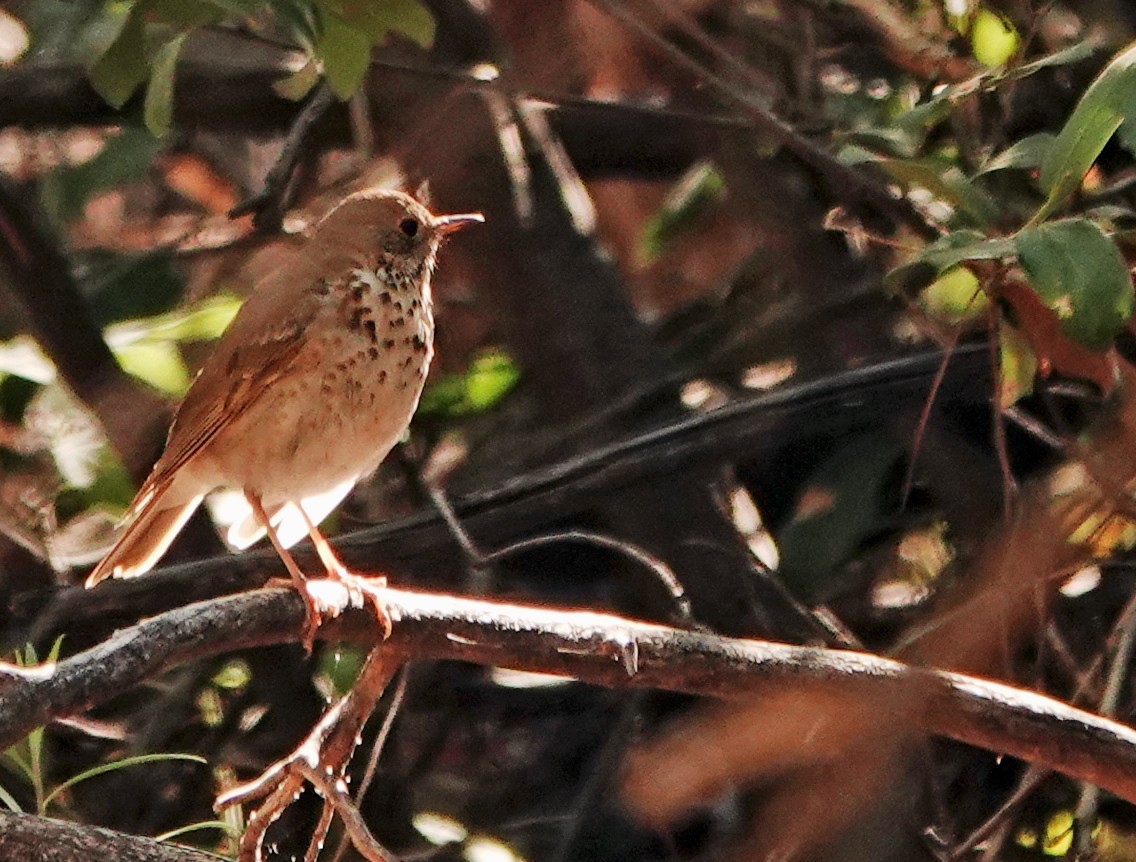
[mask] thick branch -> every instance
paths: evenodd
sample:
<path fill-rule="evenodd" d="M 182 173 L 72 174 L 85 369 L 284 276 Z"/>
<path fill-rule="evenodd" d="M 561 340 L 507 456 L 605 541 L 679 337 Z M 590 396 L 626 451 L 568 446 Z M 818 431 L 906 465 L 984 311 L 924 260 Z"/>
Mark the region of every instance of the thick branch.
<path fill-rule="evenodd" d="M 602 102 L 561 94 L 515 94 L 553 107 L 548 110 L 549 123 L 564 142 L 575 167 L 586 177 L 615 173 L 625 176 L 675 176 L 708 151 L 716 134 L 749 132 L 750 124 L 743 118 L 698 115 L 643 105 Z M 271 65 L 235 70 L 216 63 L 187 61 L 179 65 L 174 119 L 180 129 L 268 136 L 286 134 L 304 106 L 277 96 L 271 85 L 284 73 Z M 114 126 L 132 116 L 133 102 L 120 112 L 108 107 L 92 89 L 82 66 L 32 63 L 0 70 L 0 127 Z M 374 64 L 367 88 L 371 114 L 383 120 L 376 124 L 377 143 L 386 149 L 404 138 L 416 115 L 407 107 L 434 102 L 458 84 L 472 92 L 484 89 L 499 89 L 500 83 L 485 84 L 456 71 L 409 69 L 394 65 Z M 347 107 L 337 102 L 321 120 L 317 146 L 348 146 L 351 141 Z"/>
<path fill-rule="evenodd" d="M 160 843 L 150 838 L 131 835 L 102 828 L 28 815 L 16 814 L 0 809 L 0 862 L 76 862 L 81 859 L 85 862 L 214 862 L 218 857 L 180 846 Z"/>
<path fill-rule="evenodd" d="M 921 669 L 869 654 L 729 638 L 633 621 L 612 615 L 541 608 L 391 589 L 383 597 L 396 627 L 383 648 L 412 659 L 450 659 L 564 675 L 602 686 L 654 688 L 736 700 L 786 688 L 815 687 L 819 692 L 845 687 L 905 708 L 894 720 L 918 729 L 1050 767 L 1076 779 L 1089 781 L 1136 803 L 1136 730 L 1042 695 L 999 683 L 954 673 Z M 6 668 L 0 698 L 0 747 L 9 745 L 35 727 L 59 717 L 76 714 L 177 663 L 252 646 L 298 640 L 304 623 L 302 603 L 291 590 L 265 590 L 181 608 L 121 631 L 106 642 L 45 669 Z M 381 635 L 364 615 L 352 613 L 322 630 L 324 636 L 376 643 Z"/>

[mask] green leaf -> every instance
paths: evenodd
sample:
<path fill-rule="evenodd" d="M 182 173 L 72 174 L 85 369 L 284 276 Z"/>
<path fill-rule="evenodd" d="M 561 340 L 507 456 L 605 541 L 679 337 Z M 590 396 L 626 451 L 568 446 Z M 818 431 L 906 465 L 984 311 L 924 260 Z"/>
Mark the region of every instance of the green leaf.
<path fill-rule="evenodd" d="M 158 137 L 164 136 L 169 130 L 172 118 L 174 78 L 178 57 L 188 37 L 186 32 L 164 43 L 155 55 L 149 86 L 146 93 L 144 108 L 145 124 L 152 134 Z"/>
<path fill-rule="evenodd" d="M 351 690 L 361 671 L 368 651 L 361 648 L 337 643 L 334 649 L 321 651 L 316 673 L 327 686 L 328 690 L 336 696 L 342 696 Z"/>
<path fill-rule="evenodd" d="M 678 180 L 668 193 L 662 205 L 645 225 L 640 243 L 640 254 L 645 262 L 657 259 L 675 237 L 691 227 L 725 191 L 725 180 L 721 173 L 712 163 L 703 161 L 695 164 Z"/>
<path fill-rule="evenodd" d="M 106 329 L 106 340 L 114 347 L 126 346 L 141 341 L 170 342 L 189 342 L 206 341 L 218 338 L 231 322 L 241 305 L 241 299 L 227 294 L 220 294 L 190 306 L 147 318 L 116 323 Z"/>
<path fill-rule="evenodd" d="M 422 415 L 438 414 L 448 416 L 457 416 L 489 409 L 495 405 L 509 393 L 520 378 L 520 372 L 512 358 L 502 351 L 491 348 L 477 356 L 465 374 L 450 374 L 431 384 L 422 397 L 418 412 Z"/>
<path fill-rule="evenodd" d="M 1088 87 L 1042 162 L 1040 180 L 1048 198 L 1030 223 L 1039 223 L 1049 216 L 1065 198 L 1079 187 L 1084 177 L 1118 128 L 1136 112 L 1136 44 L 1116 56 Z"/>
<path fill-rule="evenodd" d="M 930 317 L 954 326 L 975 319 L 985 313 L 989 305 L 989 300 L 986 294 L 981 288 L 977 277 L 968 269 L 960 265 L 947 269 L 919 294 L 919 304 Z"/>
<path fill-rule="evenodd" d="M 340 0 L 339 6 L 344 20 L 367 33 L 374 44 L 381 44 L 390 32 L 396 32 L 415 42 L 424 49 L 433 45 L 436 24 L 433 16 L 421 0 Z"/>
<path fill-rule="evenodd" d="M 251 670 L 247 662 L 242 659 L 234 659 L 225 663 L 222 667 L 211 679 L 212 684 L 219 688 L 232 691 L 238 691 L 244 689 L 251 680 Z"/>
<path fill-rule="evenodd" d="M 470 408 L 475 411 L 486 410 L 500 401 L 515 385 L 521 374 L 512 359 L 505 353 L 498 351 L 489 351 L 476 358 L 466 376 L 466 400 Z"/>
<path fill-rule="evenodd" d="M 1033 170 L 1039 167 L 1047 156 L 1056 138 L 1054 134 L 1042 132 L 1024 137 L 985 162 L 978 172 L 980 174 L 1009 169 Z"/>
<path fill-rule="evenodd" d="M 106 51 L 97 60 L 89 71 L 89 79 L 96 92 L 112 107 L 120 109 L 147 77 L 149 70 L 146 53 L 144 25 L 141 15 L 136 8 L 129 14 L 117 36 Z"/>
<path fill-rule="evenodd" d="M 999 356 L 1000 408 L 1007 409 L 1023 397 L 1032 393 L 1037 369 L 1037 357 L 1025 336 L 1014 327 L 1003 321 L 999 327 Z"/>
<path fill-rule="evenodd" d="M 273 89 L 280 96 L 291 101 L 299 101 L 305 98 L 319 80 L 319 70 L 315 62 L 309 60 L 299 69 L 273 84 Z"/>
<path fill-rule="evenodd" d="M 231 838 L 240 838 L 241 831 L 234 829 L 233 824 L 219 820 L 203 821 L 183 826 L 155 836 L 153 840 L 159 843 L 169 841 L 183 835 L 205 830 L 217 830 Z"/>
<path fill-rule="evenodd" d="M 23 813 L 23 809 L 13 795 L 2 785 L 0 785 L 0 802 L 4 805 L 11 811 L 15 813 Z"/>
<path fill-rule="evenodd" d="M 184 395 L 190 384 L 191 378 L 176 344 L 172 342 L 139 342 L 116 347 L 113 352 L 123 370 L 162 391 L 175 397 Z"/>
<path fill-rule="evenodd" d="M 1004 66 L 1017 51 L 1020 41 L 1017 31 L 1007 19 L 987 9 L 980 9 L 974 17 L 970 33 L 971 47 L 976 59 L 987 67 Z"/>
<path fill-rule="evenodd" d="M 74 488 L 82 491 L 81 497 L 83 510 L 95 503 L 122 513 L 126 511 L 137 489 L 132 478 L 117 454 L 108 446 L 104 446 L 97 453 L 89 483 L 85 485 L 75 485 Z M 55 461 L 60 462 L 61 458 L 57 456 Z"/>
<path fill-rule="evenodd" d="M 1086 39 L 1027 63 L 1016 66 L 1007 71 L 1007 78 L 1018 79 L 1026 77 L 1047 68 L 1073 64 L 1091 57 L 1098 47 L 1097 43 L 1091 39 Z"/>
<path fill-rule="evenodd" d="M 370 63 L 371 53 L 371 40 L 365 32 L 347 23 L 335 14 L 325 13 L 322 17 L 322 30 L 316 46 L 316 55 L 322 65 L 324 75 L 335 94 L 344 101 L 354 94 L 362 82 Z"/>
<path fill-rule="evenodd" d="M 1022 229 L 1015 238 L 1021 265 L 1041 301 L 1057 314 L 1062 332 L 1089 349 L 1106 350 L 1132 315 L 1134 306 L 1133 287 L 1129 271 L 1117 246 L 1098 226 L 1084 219 L 1075 218 Z"/>
<path fill-rule="evenodd" d="M 958 230 L 945 235 L 907 262 L 897 267 L 887 274 L 886 281 L 894 290 L 922 286 L 948 269 L 969 260 L 995 260 L 1013 256 L 1017 251 L 1016 242 L 1011 238 L 998 237 L 989 238 L 975 230 Z"/>

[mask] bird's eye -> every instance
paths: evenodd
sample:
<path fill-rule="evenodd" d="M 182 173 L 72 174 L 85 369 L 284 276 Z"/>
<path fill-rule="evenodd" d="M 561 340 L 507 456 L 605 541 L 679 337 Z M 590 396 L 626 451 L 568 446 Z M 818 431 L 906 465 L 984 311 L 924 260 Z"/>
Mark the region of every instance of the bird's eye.
<path fill-rule="evenodd" d="M 416 234 L 419 228 L 419 223 L 416 219 L 408 218 L 401 221 L 398 226 L 400 231 L 409 238 L 413 238 Z"/>

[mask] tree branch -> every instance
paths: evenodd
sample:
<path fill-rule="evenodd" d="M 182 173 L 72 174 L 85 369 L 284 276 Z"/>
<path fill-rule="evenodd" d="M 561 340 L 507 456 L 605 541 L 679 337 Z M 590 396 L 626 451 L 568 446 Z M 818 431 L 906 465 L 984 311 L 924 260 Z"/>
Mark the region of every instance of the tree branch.
<path fill-rule="evenodd" d="M 79 860 L 86 862 L 215 862 L 219 857 L 185 847 L 157 842 L 153 839 L 82 824 L 23 814 L 16 814 L 0 809 L 0 862 L 75 862 Z"/>
<path fill-rule="evenodd" d="M 1051 767 L 1073 778 L 1093 783 L 1136 803 L 1136 730 L 1034 692 L 961 674 L 911 667 L 893 660 L 864 653 L 728 638 L 629 620 L 609 614 L 534 607 L 387 588 L 382 597 L 396 627 L 382 648 L 409 660 L 457 660 L 561 675 L 612 688 L 651 688 L 735 700 L 786 689 L 851 690 L 906 707 L 893 719 L 927 732 Z M 304 623 L 302 602 L 292 590 L 269 589 L 188 606 L 145 621 L 115 634 L 109 641 L 51 666 L 24 669 L 6 666 L 0 676 L 0 748 L 9 745 L 37 726 L 83 711 L 177 663 L 255 646 L 299 640 Z M 367 615 L 351 612 L 320 630 L 323 637 L 378 644 L 382 634 Z"/>

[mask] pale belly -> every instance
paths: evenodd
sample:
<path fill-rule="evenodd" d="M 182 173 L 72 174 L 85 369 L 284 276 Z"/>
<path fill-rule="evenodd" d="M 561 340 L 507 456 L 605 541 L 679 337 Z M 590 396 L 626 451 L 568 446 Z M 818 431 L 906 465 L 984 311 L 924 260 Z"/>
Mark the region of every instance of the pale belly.
<path fill-rule="evenodd" d="M 216 438 L 193 471 L 210 484 L 250 491 L 261 497 L 266 508 L 324 493 L 344 483 L 356 481 L 372 473 L 406 431 L 420 398 L 432 350 L 420 353 L 395 350 L 382 351 L 377 358 L 367 352 L 370 345 L 362 343 L 345 352 L 337 349 L 338 362 L 321 361 L 302 376 L 290 376 L 269 387 L 247 410 Z"/>

